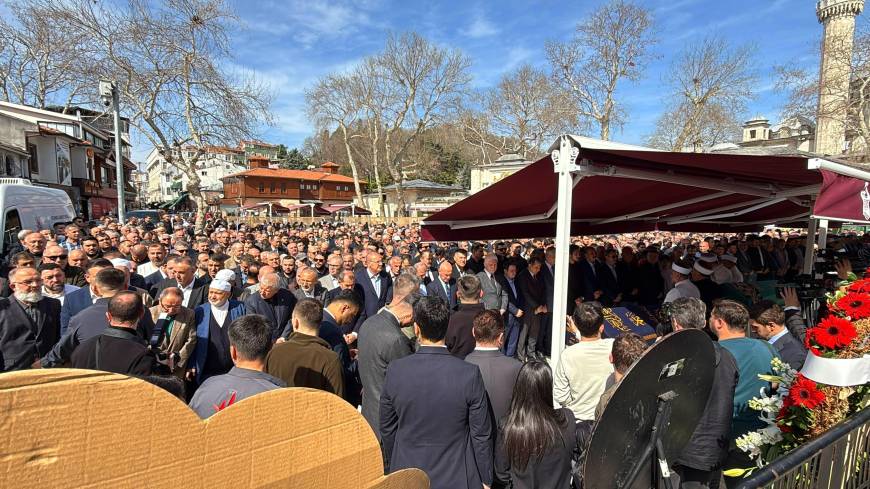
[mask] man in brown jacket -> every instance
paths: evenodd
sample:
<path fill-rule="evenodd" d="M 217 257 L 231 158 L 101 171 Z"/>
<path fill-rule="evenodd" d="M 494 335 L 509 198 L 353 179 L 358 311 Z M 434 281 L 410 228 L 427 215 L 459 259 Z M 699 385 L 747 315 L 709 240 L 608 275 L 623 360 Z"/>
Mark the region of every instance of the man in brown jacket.
<path fill-rule="evenodd" d="M 326 341 L 318 337 L 318 330 L 322 321 L 323 305 L 315 299 L 306 298 L 299 301 L 293 310 L 292 319 L 293 332 L 288 339 L 279 338 L 278 342 L 272 349 L 266 359 L 266 372 L 285 381 L 288 387 L 307 387 L 323 390 L 343 397 L 343 370 L 338 356 Z"/>
<path fill-rule="evenodd" d="M 174 375 L 183 378 L 185 367 L 196 346 L 196 328 L 193 310 L 182 306 L 183 294 L 181 290 L 176 287 L 170 287 L 163 290 L 158 297 L 158 304 L 149 309 L 155 326 L 152 338 L 160 351 L 170 356 L 172 360 L 170 364 Z"/>

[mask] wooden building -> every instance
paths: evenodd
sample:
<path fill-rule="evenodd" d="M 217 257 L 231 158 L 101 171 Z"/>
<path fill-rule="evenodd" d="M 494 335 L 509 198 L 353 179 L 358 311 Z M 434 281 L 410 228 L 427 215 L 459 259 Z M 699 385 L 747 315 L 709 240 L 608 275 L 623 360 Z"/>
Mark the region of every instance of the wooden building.
<path fill-rule="evenodd" d="M 355 196 L 353 178 L 338 174 L 339 165 L 331 162 L 324 163 L 319 169 L 309 170 L 295 170 L 271 168 L 269 158 L 255 156 L 249 159 L 250 169 L 221 178 L 223 185 L 223 197 L 220 204 L 224 211 L 235 214 L 239 208 L 265 202 L 271 202 L 286 206 L 315 203 L 323 205 L 352 203 Z"/>

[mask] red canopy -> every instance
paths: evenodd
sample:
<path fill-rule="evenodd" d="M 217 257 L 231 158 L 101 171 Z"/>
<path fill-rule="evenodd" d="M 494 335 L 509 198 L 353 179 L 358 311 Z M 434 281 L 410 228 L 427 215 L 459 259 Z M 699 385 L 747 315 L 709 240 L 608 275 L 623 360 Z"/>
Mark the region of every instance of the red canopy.
<path fill-rule="evenodd" d="M 603 234 L 657 230 L 723 232 L 757 231 L 767 224 L 803 227 L 810 214 L 810 200 L 818 191 L 822 182 L 819 172 L 808 169 L 806 157 L 683 153 L 580 147 L 574 177 L 571 235 Z M 555 235 L 558 178 L 551 156 L 546 156 L 516 173 L 428 218 L 423 223 L 423 239 L 436 240 L 488 239 Z"/>
<path fill-rule="evenodd" d="M 870 189 L 868 189 L 868 182 L 863 180 L 824 169 L 819 169 L 823 179 L 823 184 L 814 207 L 814 215 L 821 219 L 832 219 L 844 221 L 859 222 L 865 223 L 870 222 Z"/>
<path fill-rule="evenodd" d="M 261 209 L 268 210 L 270 203 L 268 202 L 261 202 L 259 203 L 251 204 L 243 207 L 243 209 L 248 210 L 252 210 Z M 271 203 L 272 213 L 285 213 L 290 212 L 288 208 L 278 203 Z"/>
<path fill-rule="evenodd" d="M 352 214 L 357 215 L 371 215 L 372 213 L 368 210 L 364 208 L 354 205 L 350 204 L 335 204 L 331 205 L 327 205 L 322 208 L 331 214 L 335 214 L 343 211 L 347 213 L 348 215 Z"/>

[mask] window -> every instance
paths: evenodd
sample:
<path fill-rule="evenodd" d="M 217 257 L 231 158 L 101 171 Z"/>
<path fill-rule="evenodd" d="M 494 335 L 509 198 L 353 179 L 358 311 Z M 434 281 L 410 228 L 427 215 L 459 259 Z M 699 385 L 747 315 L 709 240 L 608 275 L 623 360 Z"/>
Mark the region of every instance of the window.
<path fill-rule="evenodd" d="M 259 193 L 265 193 L 264 183 L 262 182 L 260 182 L 258 186 L 258 189 Z"/>
<path fill-rule="evenodd" d="M 171 180 L 171 176 L 168 174 L 164 174 L 165 182 L 170 182 Z"/>
<path fill-rule="evenodd" d="M 39 169 L 37 148 L 35 144 L 28 144 L 29 162 L 29 170 L 31 174 L 39 174 Z"/>
<path fill-rule="evenodd" d="M 3 251 L 8 251 L 9 247 L 13 244 L 18 242 L 17 235 L 21 228 L 20 218 L 17 209 L 13 209 L 6 212 L 4 234 L 4 244 L 6 244 L 6 249 Z"/>
<path fill-rule="evenodd" d="M 201 174 L 202 176 L 206 176 L 207 174 L 207 172 L 206 171 L 202 171 Z"/>
<path fill-rule="evenodd" d="M 750 138 L 754 139 L 756 136 L 756 129 L 755 131 L 754 129 L 749 131 Z"/>
<path fill-rule="evenodd" d="M 275 193 L 276 189 L 276 186 L 274 182 L 271 182 L 270 185 L 270 193 Z"/>
<path fill-rule="evenodd" d="M 282 194 L 286 194 L 287 190 L 287 187 L 285 182 L 282 182 L 281 185 L 281 192 Z"/>

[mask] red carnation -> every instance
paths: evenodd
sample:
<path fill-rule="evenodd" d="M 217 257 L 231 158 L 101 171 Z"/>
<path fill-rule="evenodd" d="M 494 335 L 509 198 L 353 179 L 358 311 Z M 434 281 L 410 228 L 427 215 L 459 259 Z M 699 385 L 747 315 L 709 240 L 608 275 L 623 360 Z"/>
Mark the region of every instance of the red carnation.
<path fill-rule="evenodd" d="M 857 335 L 854 325 L 849 321 L 845 319 L 833 316 L 829 316 L 820 322 L 816 327 L 812 328 L 812 339 L 820 346 L 828 350 L 832 350 L 849 345 Z"/>
<path fill-rule="evenodd" d="M 835 302 L 836 308 L 842 311 L 847 316 L 854 320 L 867 318 L 870 317 L 870 295 L 861 293 L 850 292 Z"/>
<path fill-rule="evenodd" d="M 816 383 L 799 374 L 790 388 L 788 398 L 793 405 L 804 407 L 808 409 L 812 409 L 816 407 L 825 400 L 825 393 L 817 389 Z"/>

